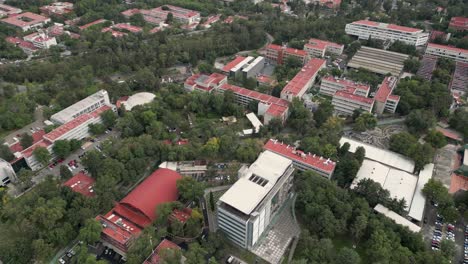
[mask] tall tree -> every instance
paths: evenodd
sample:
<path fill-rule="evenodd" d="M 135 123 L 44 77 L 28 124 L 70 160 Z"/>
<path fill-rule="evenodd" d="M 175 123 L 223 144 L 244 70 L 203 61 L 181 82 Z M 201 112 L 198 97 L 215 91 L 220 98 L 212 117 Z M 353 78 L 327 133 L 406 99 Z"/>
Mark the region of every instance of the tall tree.
<path fill-rule="evenodd" d="M 25 149 L 29 147 L 33 144 L 33 137 L 27 133 L 23 133 L 21 136 L 20 141 L 20 143 L 23 149 Z"/>
<path fill-rule="evenodd" d="M 178 180 L 177 183 L 177 188 L 181 197 L 186 201 L 192 201 L 197 200 L 203 195 L 204 191 L 204 184 L 200 182 L 198 182 L 194 179 L 191 177 L 185 177 L 183 178 Z"/>
<path fill-rule="evenodd" d="M 51 158 L 51 156 L 49 152 L 46 148 L 42 147 L 38 147 L 34 149 L 33 154 L 34 156 L 37 160 L 39 162 L 44 166 L 45 166 L 50 162 Z"/>

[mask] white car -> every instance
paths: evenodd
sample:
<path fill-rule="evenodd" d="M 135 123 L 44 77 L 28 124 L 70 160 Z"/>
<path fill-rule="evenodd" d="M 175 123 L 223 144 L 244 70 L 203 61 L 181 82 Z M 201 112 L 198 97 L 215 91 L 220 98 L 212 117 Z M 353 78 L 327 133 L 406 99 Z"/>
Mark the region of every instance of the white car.
<path fill-rule="evenodd" d="M 66 263 L 65 260 L 64 261 L 61 257 L 59 260 L 59 263 L 61 264 L 65 264 Z"/>

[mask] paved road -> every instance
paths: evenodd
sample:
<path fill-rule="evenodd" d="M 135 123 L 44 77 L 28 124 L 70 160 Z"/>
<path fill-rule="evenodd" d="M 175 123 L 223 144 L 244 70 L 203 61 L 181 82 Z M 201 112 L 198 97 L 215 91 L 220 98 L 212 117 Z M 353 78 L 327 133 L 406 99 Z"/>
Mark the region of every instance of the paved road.
<path fill-rule="evenodd" d="M 221 186 L 213 187 L 205 189 L 204 197 L 202 203 L 204 204 L 202 205 L 204 216 L 208 219 L 208 223 L 210 232 L 216 232 L 217 228 L 217 222 L 215 213 L 208 210 L 208 206 L 207 202 L 208 196 L 210 192 L 216 192 L 225 190 L 229 189 L 232 185 L 225 185 Z"/>
<path fill-rule="evenodd" d="M 95 138 L 98 139 L 85 150 L 80 149 L 66 158 L 63 162 L 58 164 L 53 168 L 46 167 L 40 170 L 33 176 L 32 180 L 35 185 L 45 180 L 47 176 L 52 175 L 56 178 L 60 178 L 60 165 L 67 165 L 69 161 L 74 160 L 78 160 L 78 165 L 76 169 L 73 169 L 72 173 L 75 174 L 84 169 L 82 165 L 78 156 L 82 155 L 82 154 L 91 150 L 94 150 L 96 145 L 98 145 L 103 141 L 113 136 L 117 136 L 118 132 L 114 130 L 109 133 L 101 135 Z M 9 194 L 14 197 L 18 197 L 25 193 L 20 193 L 18 189 L 13 185 L 9 185 Z M 33 186 L 31 189 L 35 187 Z"/>

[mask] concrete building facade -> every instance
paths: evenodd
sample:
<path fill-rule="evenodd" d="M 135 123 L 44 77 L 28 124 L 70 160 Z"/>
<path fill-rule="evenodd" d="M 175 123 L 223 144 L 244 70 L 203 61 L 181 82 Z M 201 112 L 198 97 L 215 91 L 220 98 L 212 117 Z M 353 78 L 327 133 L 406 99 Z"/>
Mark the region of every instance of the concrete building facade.
<path fill-rule="evenodd" d="M 243 248 L 250 249 L 257 243 L 264 232 L 268 227 L 273 218 L 290 195 L 293 184 L 294 167 L 291 160 L 269 151 L 264 151 L 259 156 L 255 162 L 246 170 L 241 173 L 239 179 L 218 201 L 217 208 L 218 227 L 226 234 L 227 238 L 237 245 Z"/>
<path fill-rule="evenodd" d="M 321 79 L 321 83 L 319 92 L 322 94 L 332 96 L 338 91 L 343 90 L 347 88 L 355 88 L 356 90 L 355 94 L 361 96 L 367 97 L 369 93 L 370 89 L 369 85 L 356 82 L 350 80 L 337 78 L 333 76 L 326 76 Z"/>
<path fill-rule="evenodd" d="M 340 56 L 342 53 L 344 49 L 344 45 L 339 44 L 327 41 L 311 38 L 308 43 L 307 42 L 304 46 L 304 50 L 306 51 L 310 58 L 314 58 L 315 57 L 320 58 L 324 57 L 326 53 L 328 53 L 336 56 Z"/>
<path fill-rule="evenodd" d="M 434 55 L 432 56 L 442 57 L 455 60 L 456 61 L 461 62 L 468 63 L 468 50 L 454 47 L 450 46 L 437 44 L 433 43 L 428 43 L 427 47 L 426 48 L 425 54 Z"/>
<path fill-rule="evenodd" d="M 374 105 L 374 99 L 363 96 L 357 93 L 358 89 L 353 88 L 349 87 L 349 88 L 335 92 L 332 99 L 332 104 L 334 107 L 334 111 L 339 114 L 346 115 L 352 115 L 355 110 L 360 110 L 371 113 Z"/>
<path fill-rule="evenodd" d="M 370 38 L 374 39 L 395 41 L 400 41 L 405 43 L 409 45 L 419 46 L 424 45 L 427 43 L 429 37 L 429 33 L 425 33 L 422 29 L 400 26 L 399 25 L 383 23 L 365 20 L 359 20 L 346 25 L 345 30 L 346 34 L 356 36 L 360 39 L 364 39 L 366 40 Z"/>

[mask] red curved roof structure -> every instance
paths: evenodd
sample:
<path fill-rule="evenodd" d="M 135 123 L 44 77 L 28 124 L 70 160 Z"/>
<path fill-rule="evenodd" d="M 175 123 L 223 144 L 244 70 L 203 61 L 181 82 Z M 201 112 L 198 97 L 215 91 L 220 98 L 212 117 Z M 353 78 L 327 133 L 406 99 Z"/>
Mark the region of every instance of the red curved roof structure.
<path fill-rule="evenodd" d="M 141 183 L 120 202 L 121 205 L 132 208 L 141 213 L 151 222 L 156 219 L 156 207 L 161 204 L 177 200 L 178 196 L 178 191 L 176 185 L 177 180 L 182 179 L 181 175 L 174 171 L 169 169 L 161 168 L 154 172 Z"/>
<path fill-rule="evenodd" d="M 176 172 L 170 169 L 160 168 L 154 172 L 149 176 L 133 190 L 110 211 L 104 216 L 100 215 L 95 218 L 104 226 L 101 233 L 101 239 L 113 246 L 114 250 L 118 250 L 119 254 L 125 255 L 129 247 L 144 228 L 150 225 L 156 218 L 156 210 L 157 206 L 164 203 L 176 201 L 178 197 L 177 181 L 183 177 Z"/>

